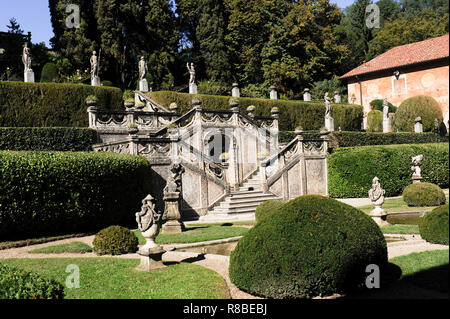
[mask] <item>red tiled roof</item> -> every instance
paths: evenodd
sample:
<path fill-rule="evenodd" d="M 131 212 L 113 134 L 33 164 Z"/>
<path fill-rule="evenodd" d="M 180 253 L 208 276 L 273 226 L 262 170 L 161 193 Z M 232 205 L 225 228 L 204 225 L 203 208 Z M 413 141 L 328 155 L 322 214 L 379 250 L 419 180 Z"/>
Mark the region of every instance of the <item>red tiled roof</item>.
<path fill-rule="evenodd" d="M 340 77 L 342 79 L 373 72 L 383 70 L 419 63 L 429 61 L 445 58 L 449 58 L 449 34 L 443 36 L 395 47 L 380 55 Z"/>

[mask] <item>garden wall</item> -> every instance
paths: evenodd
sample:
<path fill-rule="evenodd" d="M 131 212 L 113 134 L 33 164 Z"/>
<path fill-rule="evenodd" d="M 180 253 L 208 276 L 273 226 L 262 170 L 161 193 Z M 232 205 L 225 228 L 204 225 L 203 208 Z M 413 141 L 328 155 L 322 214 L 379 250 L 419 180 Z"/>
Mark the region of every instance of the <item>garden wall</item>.
<path fill-rule="evenodd" d="M 413 144 L 378 146 L 368 146 L 337 148 L 329 157 L 328 166 L 329 193 L 331 197 L 340 198 L 362 198 L 368 196 L 368 191 L 372 185 L 372 179 L 376 176 L 380 179 L 381 185 L 386 191 L 386 196 L 395 196 L 400 195 L 405 187 L 411 183 L 411 157 L 416 155 L 423 154 L 425 158 L 421 165 L 423 181 L 436 184 L 443 188 L 449 188 L 449 143 L 435 143 L 433 144 Z"/>

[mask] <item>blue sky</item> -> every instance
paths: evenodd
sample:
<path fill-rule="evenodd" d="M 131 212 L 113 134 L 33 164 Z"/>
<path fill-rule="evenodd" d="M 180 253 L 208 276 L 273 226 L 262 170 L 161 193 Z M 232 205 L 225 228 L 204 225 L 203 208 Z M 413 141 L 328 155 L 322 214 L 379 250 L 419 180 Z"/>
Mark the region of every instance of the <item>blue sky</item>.
<path fill-rule="evenodd" d="M 32 32 L 32 42 L 34 43 L 45 42 L 48 47 L 49 45 L 49 40 L 53 37 L 53 33 L 50 20 L 50 15 L 48 5 L 48 0 L 0 0 L 0 31 L 6 31 L 9 29 L 5 26 L 9 24 L 9 19 L 13 17 L 18 21 L 25 33 L 29 31 Z M 331 0 L 332 3 L 337 3 L 340 8 L 344 8 L 353 3 L 354 0 Z"/>

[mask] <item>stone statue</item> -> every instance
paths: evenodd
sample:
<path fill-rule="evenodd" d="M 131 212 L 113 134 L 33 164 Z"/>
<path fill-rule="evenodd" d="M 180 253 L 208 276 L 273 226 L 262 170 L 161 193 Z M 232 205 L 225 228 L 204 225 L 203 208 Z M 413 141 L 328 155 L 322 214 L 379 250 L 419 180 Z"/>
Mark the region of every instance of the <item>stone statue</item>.
<path fill-rule="evenodd" d="M 187 67 L 190 74 L 190 78 L 189 82 L 190 86 L 191 84 L 195 84 L 195 77 L 196 73 L 195 70 L 194 65 L 192 62 L 189 66 L 189 63 L 187 63 Z"/>
<path fill-rule="evenodd" d="M 389 117 L 389 107 L 388 102 L 386 98 L 384 98 L 383 101 L 383 119 L 388 119 Z"/>
<path fill-rule="evenodd" d="M 140 80 L 144 80 L 146 75 L 148 71 L 147 63 L 145 61 L 143 56 L 142 56 L 138 64 L 139 70 L 139 76 Z"/>
<path fill-rule="evenodd" d="M 383 133 L 388 133 L 392 132 L 392 125 L 391 120 L 389 117 L 389 106 L 388 102 L 386 98 L 385 99 L 384 97 L 382 107 L 383 105 L 383 120 L 382 124 L 383 128 Z"/>
<path fill-rule="evenodd" d="M 380 226 L 385 226 L 390 224 L 386 221 L 387 215 L 386 211 L 381 207 L 383 205 L 384 201 L 385 190 L 382 188 L 378 178 L 374 177 L 372 184 L 372 188 L 368 191 L 369 198 L 372 202 L 375 207 L 370 213 L 370 215 L 375 222 Z"/>
<path fill-rule="evenodd" d="M 94 78 L 98 76 L 98 58 L 96 54 L 96 51 L 93 51 L 93 54 L 90 59 L 91 69 L 91 78 Z"/>
<path fill-rule="evenodd" d="M 25 43 L 23 50 L 22 63 L 23 61 L 25 73 L 26 72 L 33 72 L 31 66 L 32 61 L 31 56 L 27 43 Z"/>
<path fill-rule="evenodd" d="M 184 169 L 181 164 L 177 163 L 176 163 L 171 166 L 166 186 L 164 189 L 164 194 L 169 193 L 180 193 L 181 191 L 181 175 L 184 171 Z"/>
<path fill-rule="evenodd" d="M 413 183 L 417 183 L 421 181 L 422 179 L 420 166 L 424 158 L 423 154 L 412 157 L 412 164 L 411 169 L 413 172 L 412 177 Z"/>
<path fill-rule="evenodd" d="M 146 244 L 139 250 L 143 251 L 157 247 L 158 247 L 154 240 L 159 233 L 161 225 L 161 218 L 162 214 L 156 212 L 155 207 L 155 199 L 149 194 L 142 202 L 141 211 L 136 213 L 136 220 L 138 224 L 138 227 L 142 234 L 147 240 Z"/>
<path fill-rule="evenodd" d="M 328 92 L 326 92 L 324 97 L 326 109 L 325 117 L 327 118 L 331 117 L 332 100 L 328 95 Z"/>
<path fill-rule="evenodd" d="M 164 194 L 165 208 L 164 213 L 162 219 L 164 223 L 163 228 L 164 233 L 179 233 L 183 231 L 184 225 L 181 221 L 180 204 L 181 194 L 181 190 L 182 174 L 184 170 L 183 166 L 179 163 L 174 163 L 170 168 L 166 186 L 164 189 Z"/>

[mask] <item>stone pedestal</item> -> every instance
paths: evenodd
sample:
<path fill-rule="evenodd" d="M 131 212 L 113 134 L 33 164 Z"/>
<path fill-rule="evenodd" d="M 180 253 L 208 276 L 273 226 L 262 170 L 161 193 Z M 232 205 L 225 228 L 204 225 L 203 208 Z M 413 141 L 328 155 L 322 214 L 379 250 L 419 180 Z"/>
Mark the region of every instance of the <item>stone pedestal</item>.
<path fill-rule="evenodd" d="M 146 79 L 143 79 L 139 81 L 139 91 L 144 92 L 148 92 L 149 90 L 148 83 Z"/>
<path fill-rule="evenodd" d="M 165 202 L 165 210 L 163 215 L 163 219 L 164 223 L 162 229 L 164 233 L 181 233 L 184 229 L 184 225 L 181 221 L 181 216 L 179 208 L 180 194 L 179 192 L 168 192 L 170 193 L 165 193 L 163 198 Z"/>
<path fill-rule="evenodd" d="M 423 133 L 423 126 L 421 122 L 416 122 L 414 126 L 414 129 L 415 133 Z"/>
<path fill-rule="evenodd" d="M 191 83 L 190 85 L 189 83 L 189 93 L 192 94 L 197 94 L 197 85 L 195 83 Z"/>
<path fill-rule="evenodd" d="M 334 130 L 334 119 L 330 116 L 331 117 L 326 117 L 325 120 L 325 127 L 327 130 L 328 131 L 333 132 Z"/>
<path fill-rule="evenodd" d="M 375 206 L 375 209 L 370 212 L 370 217 L 381 227 L 391 225 L 386 221 L 387 217 L 387 214 L 385 210 L 380 207 L 382 206 Z"/>
<path fill-rule="evenodd" d="M 94 86 L 100 86 L 101 84 L 100 77 L 96 76 L 95 77 L 91 77 L 91 85 Z"/>
<path fill-rule="evenodd" d="M 390 118 L 385 118 L 383 121 L 383 133 L 388 133 L 392 132 L 392 123 Z"/>
<path fill-rule="evenodd" d="M 24 82 L 28 82 L 33 83 L 35 82 L 35 78 L 34 73 L 33 71 L 25 71 L 24 74 Z"/>
<path fill-rule="evenodd" d="M 240 90 L 237 83 L 233 83 L 232 88 L 232 97 L 240 97 Z"/>
<path fill-rule="evenodd" d="M 311 101 L 311 95 L 309 91 L 309 89 L 306 89 L 304 90 L 303 99 L 306 103 L 307 102 Z"/>
<path fill-rule="evenodd" d="M 141 250 L 137 251 L 140 256 L 140 263 L 136 270 L 149 271 L 163 268 L 167 267 L 162 263 L 162 255 L 167 251 L 163 250 L 160 246 L 155 248 L 149 249 L 145 251 Z"/>
<path fill-rule="evenodd" d="M 274 100 L 278 99 L 278 93 L 275 86 L 271 86 L 270 89 L 271 90 L 270 93 L 270 99 L 276 99 Z"/>
<path fill-rule="evenodd" d="M 412 178 L 412 182 L 415 183 L 420 183 L 423 178 L 421 176 L 417 176 L 413 175 Z"/>

